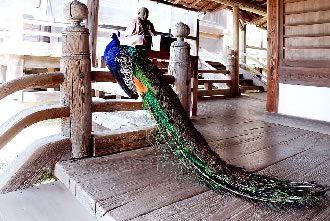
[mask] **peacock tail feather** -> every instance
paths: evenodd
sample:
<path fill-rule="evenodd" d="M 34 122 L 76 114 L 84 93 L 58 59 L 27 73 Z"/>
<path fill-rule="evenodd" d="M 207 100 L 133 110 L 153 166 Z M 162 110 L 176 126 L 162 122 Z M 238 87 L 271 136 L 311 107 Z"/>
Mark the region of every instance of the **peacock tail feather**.
<path fill-rule="evenodd" d="M 301 183 L 275 179 L 249 172 L 241 168 L 228 164 L 217 154 L 210 147 L 201 133 L 197 131 L 181 104 L 178 97 L 157 67 L 145 56 L 143 52 L 131 47 L 125 46 L 120 46 L 121 50 L 125 50 L 131 57 L 132 64 L 127 64 L 132 66 L 134 80 L 136 89 L 139 93 L 143 100 L 143 106 L 152 116 L 157 123 L 159 140 L 164 143 L 163 147 L 163 151 L 172 153 L 178 164 L 185 168 L 200 183 L 216 191 L 225 191 L 237 196 L 266 204 L 279 209 L 285 205 L 303 206 L 308 205 L 320 200 L 328 189 L 324 186 L 314 183 L 301 182 Z"/>

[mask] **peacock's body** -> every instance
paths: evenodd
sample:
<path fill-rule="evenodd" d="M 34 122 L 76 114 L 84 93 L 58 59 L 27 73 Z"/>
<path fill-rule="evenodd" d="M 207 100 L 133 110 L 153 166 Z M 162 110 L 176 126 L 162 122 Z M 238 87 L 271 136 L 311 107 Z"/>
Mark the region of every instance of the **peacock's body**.
<path fill-rule="evenodd" d="M 125 91 L 130 96 L 136 96 L 136 90 L 143 99 L 144 106 L 151 114 L 157 123 L 159 131 L 163 141 L 169 149 L 176 157 L 182 165 L 198 178 L 201 183 L 215 190 L 223 190 L 244 198 L 250 199 L 275 206 L 281 206 L 289 204 L 296 205 L 307 205 L 320 199 L 327 192 L 327 187 L 322 186 L 315 183 L 300 183 L 288 181 L 284 181 L 252 173 L 245 170 L 228 164 L 210 148 L 204 137 L 198 132 L 184 110 L 177 96 L 160 71 L 142 52 L 130 46 L 120 46 L 117 36 L 113 35 L 113 40 L 108 46 L 105 52 L 105 59 L 109 68 Z M 122 78 L 126 79 L 125 81 L 116 78 Z"/>

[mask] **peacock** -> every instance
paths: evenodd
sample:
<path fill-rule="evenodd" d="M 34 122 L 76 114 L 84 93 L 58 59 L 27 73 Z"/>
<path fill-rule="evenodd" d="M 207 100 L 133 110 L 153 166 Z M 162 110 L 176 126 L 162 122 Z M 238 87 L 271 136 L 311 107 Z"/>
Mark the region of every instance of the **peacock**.
<path fill-rule="evenodd" d="M 132 98 L 137 98 L 139 94 L 142 98 L 143 107 L 148 111 L 157 123 L 158 131 L 161 141 L 165 144 L 167 152 L 171 152 L 180 165 L 182 166 L 202 184 L 216 191 L 225 191 L 237 196 L 257 202 L 262 202 L 276 208 L 281 208 L 286 205 L 301 206 L 309 205 L 322 199 L 329 188 L 315 183 L 285 181 L 252 173 L 241 168 L 228 164 L 217 154 L 213 151 L 201 133 L 197 131 L 181 104 L 178 97 L 166 80 L 164 76 L 160 71 L 145 55 L 144 51 L 130 46 L 121 45 L 116 34 L 112 34 L 112 40 L 105 49 L 104 56 L 107 65 L 113 75 L 125 92 Z"/>

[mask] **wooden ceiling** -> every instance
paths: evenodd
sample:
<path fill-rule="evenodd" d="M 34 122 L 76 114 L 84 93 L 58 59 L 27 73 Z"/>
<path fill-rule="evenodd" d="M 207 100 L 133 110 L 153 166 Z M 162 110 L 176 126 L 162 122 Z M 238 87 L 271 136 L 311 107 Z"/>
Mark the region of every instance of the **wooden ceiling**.
<path fill-rule="evenodd" d="M 254 24 L 259 27 L 266 29 L 267 27 L 267 0 L 150 0 L 160 3 L 171 5 L 177 7 L 200 12 L 205 12 L 214 13 L 218 11 L 223 9 L 232 10 L 232 7 L 237 6 L 241 9 L 240 12 L 240 19 L 247 23 Z"/>

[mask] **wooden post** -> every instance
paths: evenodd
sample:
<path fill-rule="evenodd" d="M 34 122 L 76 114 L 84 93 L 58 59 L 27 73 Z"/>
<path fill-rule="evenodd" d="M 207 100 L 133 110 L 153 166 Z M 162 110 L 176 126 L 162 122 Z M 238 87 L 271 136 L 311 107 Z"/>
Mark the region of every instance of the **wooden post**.
<path fill-rule="evenodd" d="M 192 116 L 196 116 L 197 114 L 197 109 L 198 91 L 198 56 L 191 56 L 191 74 L 193 82 L 192 85 L 193 90 L 192 105 Z"/>
<path fill-rule="evenodd" d="M 61 102 L 70 108 L 70 118 L 64 121 L 62 125 L 63 133 L 67 136 L 69 136 L 72 144 L 72 158 L 80 158 L 89 156 L 91 147 L 90 143 L 91 139 L 92 122 L 91 105 L 91 66 L 89 48 L 89 32 L 87 28 L 81 26 L 80 24 L 82 20 L 87 18 L 88 12 L 87 6 L 75 0 L 72 2 L 67 4 L 64 9 L 64 17 L 72 23 L 71 26 L 67 27 L 63 34 L 63 39 L 61 65 L 61 72 L 64 73 L 65 78 L 62 86 L 61 95 Z"/>
<path fill-rule="evenodd" d="M 240 31 L 240 43 L 239 47 L 241 52 L 246 54 L 246 25 L 244 25 L 242 30 L 241 28 Z M 240 58 L 240 60 L 244 63 L 246 63 L 246 56 L 245 56 L 242 54 Z"/>
<path fill-rule="evenodd" d="M 267 98 L 266 111 L 271 112 L 278 112 L 278 97 L 279 89 L 278 76 L 279 54 L 279 40 L 278 11 L 279 7 L 278 0 L 268 0 L 267 5 L 268 11 L 268 15 L 267 19 L 268 23 L 267 25 L 268 33 L 268 39 L 267 37 L 268 44 L 267 76 Z"/>
<path fill-rule="evenodd" d="M 239 9 L 236 5 L 236 7 L 233 7 L 233 40 L 234 60 L 234 69 L 232 73 L 231 72 L 232 84 L 232 95 L 234 96 L 238 96 L 240 95 L 239 82 Z"/>
<path fill-rule="evenodd" d="M 91 52 L 91 62 L 93 67 L 96 67 L 96 52 L 97 44 L 98 26 L 98 22 L 99 4 L 99 0 L 88 0 L 87 4 L 88 6 L 89 12 L 87 22 L 87 27 L 90 31 L 89 48 L 90 46 Z"/>
<path fill-rule="evenodd" d="M 199 20 L 197 17 L 195 24 L 194 30 L 195 32 L 194 36 L 196 37 L 194 52 L 194 55 L 197 56 L 198 56 L 199 50 Z"/>
<path fill-rule="evenodd" d="M 190 28 L 186 25 L 181 22 L 176 24 L 172 29 L 172 35 L 178 39 L 171 44 L 170 53 L 169 70 L 169 74 L 173 75 L 176 79 L 174 84 L 175 86 L 175 90 L 178 95 L 181 102 L 188 115 L 190 116 L 191 91 L 191 78 L 190 51 L 190 45 L 184 41 L 184 37 L 188 36 L 190 32 Z"/>

